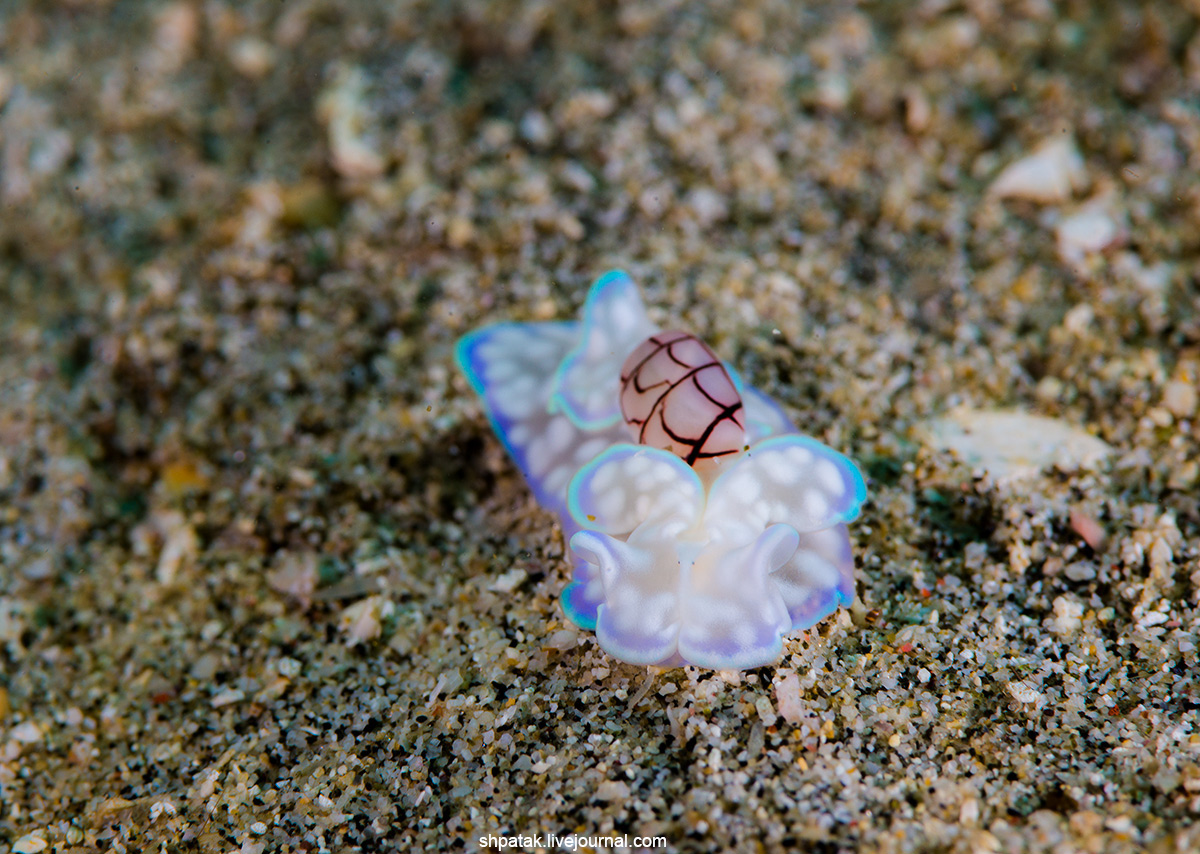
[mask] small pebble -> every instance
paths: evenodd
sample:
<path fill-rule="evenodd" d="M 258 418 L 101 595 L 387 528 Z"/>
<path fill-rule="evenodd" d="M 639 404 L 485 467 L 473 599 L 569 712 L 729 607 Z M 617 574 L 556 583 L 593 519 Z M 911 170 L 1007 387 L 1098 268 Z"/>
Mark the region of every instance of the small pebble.
<path fill-rule="evenodd" d="M 593 799 L 603 802 L 623 802 L 629 799 L 630 793 L 628 785 L 621 781 L 608 780 L 600 783 L 593 794 Z"/>
<path fill-rule="evenodd" d="M 336 70 L 331 81 L 317 99 L 317 117 L 326 126 L 332 168 L 342 176 L 353 179 L 369 179 L 381 175 L 387 163 L 367 130 L 372 122 L 371 105 L 367 95 L 367 77 L 361 68 L 342 64 Z"/>
<path fill-rule="evenodd" d="M 1103 250 L 1116 243 L 1120 236 L 1120 226 L 1117 219 L 1106 204 L 1091 204 L 1070 215 L 1059 223 L 1056 229 L 1058 254 L 1065 264 L 1078 265 L 1089 255 Z"/>
<path fill-rule="evenodd" d="M 794 672 L 783 672 L 783 678 L 776 682 L 776 703 L 779 715 L 789 722 L 794 723 L 804 719 L 806 708 L 801 695 L 801 686 L 798 674 Z"/>
<path fill-rule="evenodd" d="M 1095 551 L 1100 551 L 1104 546 L 1106 539 L 1106 533 L 1102 525 L 1091 516 L 1074 507 L 1069 514 L 1069 524 L 1072 530 L 1076 533 Z"/>
<path fill-rule="evenodd" d="M 1096 568 L 1091 562 L 1085 561 L 1076 561 L 1066 565 L 1063 570 L 1065 577 L 1074 582 L 1090 581 L 1096 577 Z"/>
<path fill-rule="evenodd" d="M 47 849 L 49 843 L 40 834 L 28 834 L 21 837 L 14 842 L 11 849 L 12 854 L 37 854 Z"/>
<path fill-rule="evenodd" d="M 1053 633 L 1061 638 L 1069 638 L 1082 627 L 1083 604 L 1059 595 L 1053 602 L 1053 616 L 1047 620 L 1047 625 Z"/>
<path fill-rule="evenodd" d="M 1162 399 L 1164 407 L 1178 418 L 1191 418 L 1196 414 L 1200 395 L 1195 384 L 1184 380 L 1170 380 L 1164 386 Z"/>
<path fill-rule="evenodd" d="M 768 698 L 759 696 L 755 701 L 755 707 L 760 719 L 765 726 L 769 727 L 775 725 L 777 718 L 774 707 Z"/>
<path fill-rule="evenodd" d="M 1044 698 L 1043 694 L 1027 684 L 1023 682 L 1008 682 L 1006 687 L 1010 695 L 1019 703 L 1023 705 L 1036 706 L 1043 702 Z"/>
<path fill-rule="evenodd" d="M 14 726 L 9 731 L 9 736 L 19 743 L 29 745 L 39 743 L 43 737 L 43 730 L 33 721 L 27 721 Z"/>
<path fill-rule="evenodd" d="M 1067 200 L 1086 185 L 1087 179 L 1084 162 L 1072 137 L 1068 133 L 1052 137 L 1036 147 L 1032 153 L 1010 164 L 999 173 L 990 186 L 989 193 L 995 197 L 1022 199 L 1045 204 L 1059 203 Z"/>
<path fill-rule="evenodd" d="M 246 695 L 241 690 L 233 689 L 226 689 L 213 696 L 210 702 L 211 706 L 215 709 L 243 701 Z"/>

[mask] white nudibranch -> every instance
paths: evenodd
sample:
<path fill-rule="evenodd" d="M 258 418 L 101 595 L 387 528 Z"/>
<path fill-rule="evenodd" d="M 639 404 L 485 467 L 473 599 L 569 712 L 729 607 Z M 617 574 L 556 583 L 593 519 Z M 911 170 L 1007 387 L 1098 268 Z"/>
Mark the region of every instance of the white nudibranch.
<path fill-rule="evenodd" d="M 811 626 L 854 598 L 854 566 L 846 523 L 856 518 L 866 493 L 859 469 L 845 456 L 798 432 L 771 398 L 746 385 L 700 341 L 688 333 L 658 330 L 648 319 L 637 288 L 627 274 L 615 270 L 599 278 L 587 296 L 582 322 L 500 323 L 466 335 L 456 347 L 459 365 L 483 400 L 490 421 L 541 502 L 559 515 L 575 559 L 574 578 L 561 595 L 565 613 L 580 627 L 594 631 L 603 650 L 626 662 L 650 665 L 694 665 L 716 669 L 747 669 L 778 661 L 785 635 Z"/>

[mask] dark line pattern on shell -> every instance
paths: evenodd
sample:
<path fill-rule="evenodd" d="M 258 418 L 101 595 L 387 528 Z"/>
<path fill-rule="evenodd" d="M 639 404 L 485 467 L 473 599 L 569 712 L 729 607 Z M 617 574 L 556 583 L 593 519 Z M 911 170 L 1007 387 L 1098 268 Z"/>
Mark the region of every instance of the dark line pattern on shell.
<path fill-rule="evenodd" d="M 623 415 L 639 442 L 671 451 L 692 465 L 701 460 L 712 459 L 740 452 L 744 446 L 743 405 L 729 374 L 710 348 L 693 335 L 678 330 L 652 335 L 631 353 L 622 369 L 620 400 Z"/>

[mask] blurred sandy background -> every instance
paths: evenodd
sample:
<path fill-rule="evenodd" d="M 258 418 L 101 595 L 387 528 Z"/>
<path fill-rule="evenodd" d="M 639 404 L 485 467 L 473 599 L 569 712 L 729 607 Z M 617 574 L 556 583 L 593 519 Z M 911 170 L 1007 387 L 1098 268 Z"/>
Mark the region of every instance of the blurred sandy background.
<path fill-rule="evenodd" d="M 677 851 L 1051 852 L 1187 851 L 1199 849 L 1200 439 L 1200 5 L 1187 2 L 461 2 L 5 0 L 0 21 L 0 852 L 474 850 L 484 833 L 664 835 Z M 819 438 L 860 461 L 871 500 L 854 528 L 861 603 L 792 640 L 780 665 L 740 674 L 638 668 L 614 662 L 566 622 L 556 599 L 569 574 L 555 521 L 535 506 L 451 359 L 456 336 L 487 321 L 573 317 L 596 276 L 619 265 L 640 281 L 656 322 L 693 329 Z"/>

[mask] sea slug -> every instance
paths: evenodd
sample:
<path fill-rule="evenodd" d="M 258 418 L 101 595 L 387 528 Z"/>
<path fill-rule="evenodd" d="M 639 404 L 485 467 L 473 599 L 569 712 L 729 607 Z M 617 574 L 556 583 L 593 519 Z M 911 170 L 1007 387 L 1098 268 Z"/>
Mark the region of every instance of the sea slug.
<path fill-rule="evenodd" d="M 581 322 L 499 323 L 468 334 L 457 344 L 457 360 L 483 403 L 493 427 L 543 505 L 559 515 L 575 561 L 573 580 L 561 594 L 565 613 L 580 627 L 595 631 L 600 646 L 616 658 L 639 665 L 694 665 L 716 669 L 752 668 L 779 660 L 785 634 L 809 627 L 854 598 L 854 565 L 846 523 L 856 518 L 866 494 L 863 477 L 849 458 L 798 432 L 774 400 L 748 386 L 700 340 L 686 332 L 658 330 L 649 320 L 635 284 L 623 271 L 603 275 L 589 291 Z"/>

